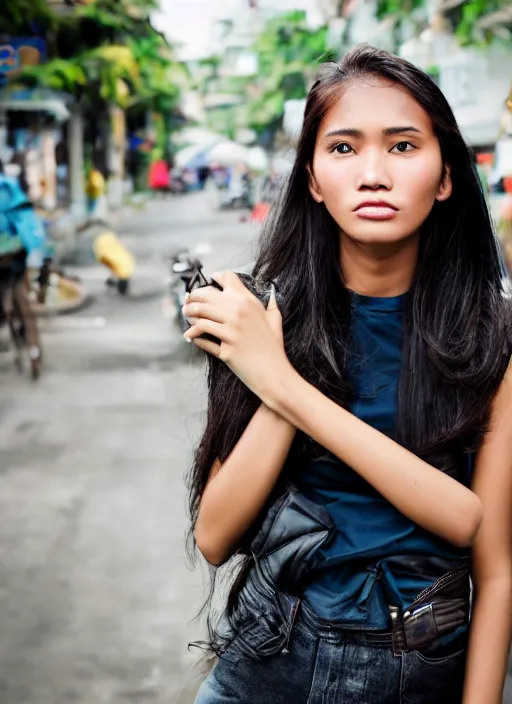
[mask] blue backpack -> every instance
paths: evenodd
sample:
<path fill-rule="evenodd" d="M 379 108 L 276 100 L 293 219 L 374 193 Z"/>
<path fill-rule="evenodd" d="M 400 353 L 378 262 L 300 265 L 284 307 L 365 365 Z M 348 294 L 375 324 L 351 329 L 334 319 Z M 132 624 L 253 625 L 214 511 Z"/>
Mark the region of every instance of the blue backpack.
<path fill-rule="evenodd" d="M 0 174 L 0 257 L 8 256 L 25 249 L 28 254 L 35 250 L 43 250 L 45 243 L 45 233 L 43 224 L 37 215 L 31 203 L 16 180 Z"/>

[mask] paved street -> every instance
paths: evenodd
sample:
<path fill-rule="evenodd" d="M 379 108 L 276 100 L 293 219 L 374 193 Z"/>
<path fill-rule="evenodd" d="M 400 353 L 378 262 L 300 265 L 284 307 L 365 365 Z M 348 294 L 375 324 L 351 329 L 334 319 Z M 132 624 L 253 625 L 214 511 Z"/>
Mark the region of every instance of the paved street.
<path fill-rule="evenodd" d="M 202 600 L 201 570 L 190 571 L 184 554 L 185 512 L 184 476 L 198 431 L 204 402 L 202 366 L 189 360 L 190 348 L 161 312 L 167 270 L 161 254 L 181 244 L 211 243 L 212 253 L 203 257 L 207 271 L 249 263 L 252 226 L 238 221 L 237 213 L 213 216 L 202 195 L 156 203 L 128 214 L 121 223 L 124 239 L 140 258 L 140 269 L 133 285 L 134 300 L 123 300 L 104 287 L 105 271 L 95 266 L 78 270 L 95 301 L 79 314 L 43 322 L 47 369 L 37 386 L 12 372 L 10 355 L 0 354 L 0 371 L 3 391 L 0 409 L 0 702 L 4 704 L 85 704 L 141 702 L 172 703 L 177 699 L 185 673 L 197 659 L 197 651 L 187 652 L 187 643 L 202 636 L 198 626 L 189 623 Z"/>
<path fill-rule="evenodd" d="M 173 704 L 191 704 L 191 694 L 197 651 L 187 652 L 187 643 L 202 636 L 199 626 L 190 622 L 203 598 L 202 569 L 190 570 L 185 559 L 184 536 L 186 525 L 184 476 L 200 426 L 205 399 L 202 368 L 169 320 L 164 319 L 161 306 L 167 272 L 163 254 L 180 245 L 210 244 L 212 252 L 202 257 L 207 271 L 250 263 L 255 235 L 252 225 L 238 222 L 238 213 L 213 214 L 203 194 L 157 202 L 126 213 L 119 227 L 124 240 L 139 257 L 140 266 L 133 287 L 133 299 L 124 300 L 104 287 L 105 272 L 97 265 L 77 268 L 94 300 L 80 313 L 43 322 L 47 369 L 37 385 L 14 373 L 9 355 L 0 354 L 0 376 L 3 390 L 0 409 L 0 704 Z"/>

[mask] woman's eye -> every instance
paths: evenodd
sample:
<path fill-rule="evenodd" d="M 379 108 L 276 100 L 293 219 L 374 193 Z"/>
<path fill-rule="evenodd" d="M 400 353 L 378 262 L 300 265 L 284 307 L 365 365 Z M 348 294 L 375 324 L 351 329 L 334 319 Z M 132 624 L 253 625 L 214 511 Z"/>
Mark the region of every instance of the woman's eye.
<path fill-rule="evenodd" d="M 351 152 L 352 151 L 352 147 L 347 143 L 342 143 L 335 146 L 333 151 L 335 151 L 340 154 L 346 154 Z"/>
<path fill-rule="evenodd" d="M 403 153 L 411 151 L 417 148 L 409 142 L 403 141 L 404 142 L 400 142 L 394 146 L 392 151 L 397 150 L 398 152 Z"/>

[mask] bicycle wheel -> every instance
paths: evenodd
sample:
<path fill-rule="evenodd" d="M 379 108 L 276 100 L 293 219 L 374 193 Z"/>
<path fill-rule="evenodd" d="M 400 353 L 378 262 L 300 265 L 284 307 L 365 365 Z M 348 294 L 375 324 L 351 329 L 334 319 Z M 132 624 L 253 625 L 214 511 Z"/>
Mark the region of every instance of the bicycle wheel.
<path fill-rule="evenodd" d="M 19 304 L 18 300 L 14 297 L 11 311 L 9 317 L 9 326 L 14 353 L 16 367 L 21 374 L 25 368 L 25 362 L 24 357 L 28 357 L 30 368 L 30 373 L 33 380 L 39 379 L 41 372 L 42 356 L 42 352 L 40 344 L 36 346 L 28 344 L 27 333 L 27 327 L 30 323 L 23 314 L 23 311 Z"/>
<path fill-rule="evenodd" d="M 25 342 L 22 330 L 23 330 L 23 320 L 13 311 L 8 317 L 8 322 L 12 347 L 14 355 L 14 363 L 17 370 L 20 374 L 24 372 L 24 367 L 23 354 L 25 346 Z"/>
<path fill-rule="evenodd" d="M 38 357 L 31 357 L 30 363 L 31 371 L 31 378 L 34 380 L 38 380 L 40 376 L 41 372 L 41 356 L 40 353 Z"/>

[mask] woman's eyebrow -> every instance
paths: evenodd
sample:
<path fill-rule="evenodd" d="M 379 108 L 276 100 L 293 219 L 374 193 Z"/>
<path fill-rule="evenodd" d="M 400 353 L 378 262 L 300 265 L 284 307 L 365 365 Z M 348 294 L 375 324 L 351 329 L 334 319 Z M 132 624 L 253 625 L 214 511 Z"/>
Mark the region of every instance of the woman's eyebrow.
<path fill-rule="evenodd" d="M 400 126 L 388 128 L 382 131 L 385 136 L 390 136 L 403 133 L 410 132 L 420 133 L 421 130 L 411 125 L 405 126 Z"/>
<path fill-rule="evenodd" d="M 337 129 L 329 132 L 324 136 L 327 138 L 334 136 L 345 136 L 362 137 L 364 133 L 360 130 L 351 128 L 345 128 L 343 129 Z"/>
<path fill-rule="evenodd" d="M 335 136 L 350 136 L 359 138 L 363 137 L 363 133 L 361 130 L 353 128 L 341 128 L 328 132 L 324 137 L 329 138 Z M 420 133 L 421 130 L 411 125 L 407 125 L 403 126 L 399 126 L 387 128 L 382 131 L 383 135 L 388 136 L 410 132 Z"/>

